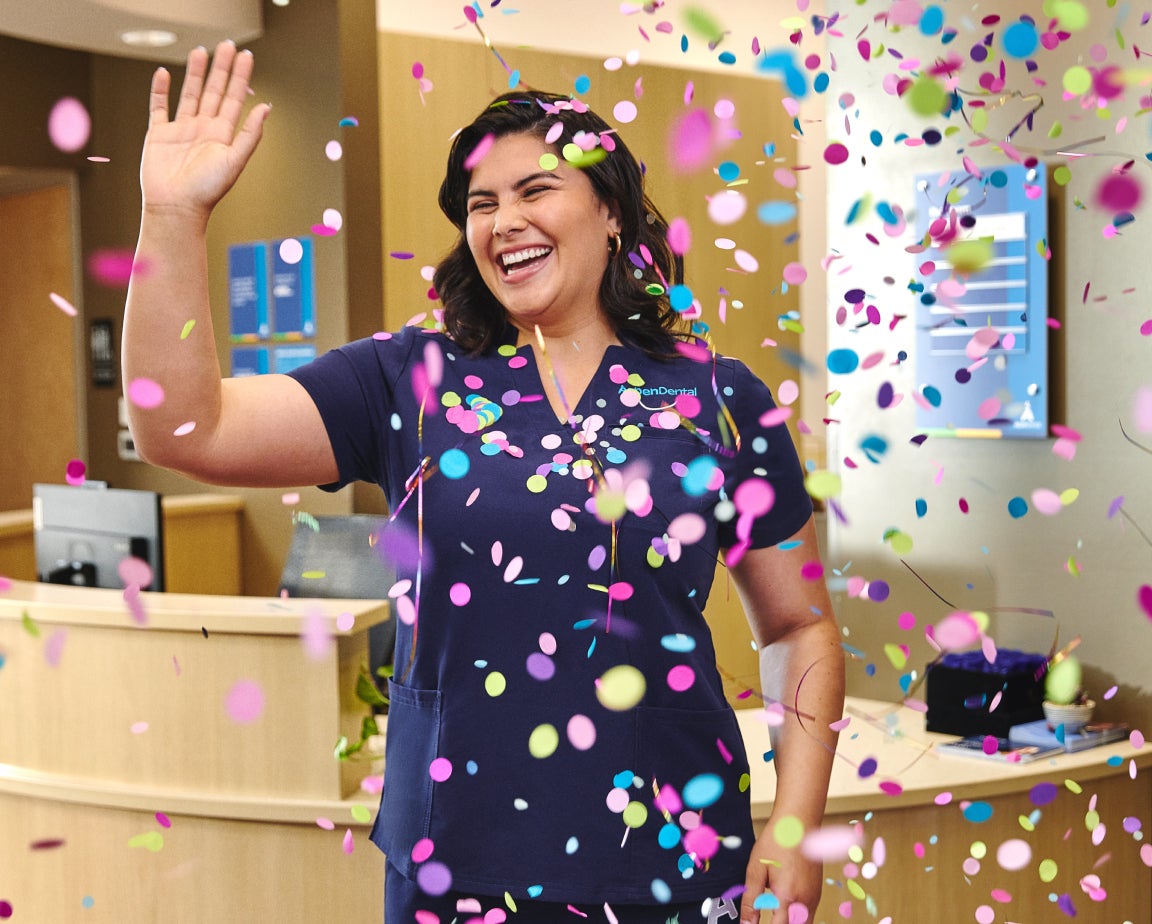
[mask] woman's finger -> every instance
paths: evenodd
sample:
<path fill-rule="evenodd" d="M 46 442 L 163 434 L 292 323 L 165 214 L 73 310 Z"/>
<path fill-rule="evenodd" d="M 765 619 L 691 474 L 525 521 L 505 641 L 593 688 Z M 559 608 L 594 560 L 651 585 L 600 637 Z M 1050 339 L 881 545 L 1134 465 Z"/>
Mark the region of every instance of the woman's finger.
<path fill-rule="evenodd" d="M 248 99 L 250 80 L 253 71 L 254 61 L 252 52 L 245 50 L 236 55 L 224 98 L 220 102 L 219 115 L 227 120 L 233 125 L 238 124 L 242 110 Z"/>
<path fill-rule="evenodd" d="M 171 75 L 165 68 L 159 67 L 154 73 L 151 81 L 149 103 L 149 129 L 158 124 L 162 124 L 168 122 L 168 97 L 171 81 Z"/>
<path fill-rule="evenodd" d="M 226 91 L 236 54 L 236 45 L 228 39 L 217 44 L 214 54 L 210 70 L 202 91 L 197 112 L 201 115 L 213 117 L 219 115 L 221 101 Z"/>
<path fill-rule="evenodd" d="M 180 94 L 176 112 L 176 119 L 193 118 L 199 109 L 200 97 L 208 62 L 208 55 L 206 49 L 199 47 L 190 51 L 187 59 L 186 72 Z"/>

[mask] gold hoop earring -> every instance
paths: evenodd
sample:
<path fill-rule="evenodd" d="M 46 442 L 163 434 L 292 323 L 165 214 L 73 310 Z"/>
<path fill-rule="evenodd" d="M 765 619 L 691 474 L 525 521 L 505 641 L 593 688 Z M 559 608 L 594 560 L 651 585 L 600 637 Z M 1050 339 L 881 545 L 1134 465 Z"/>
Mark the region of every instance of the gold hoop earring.
<path fill-rule="evenodd" d="M 622 239 L 620 233 L 618 232 L 614 234 L 614 236 L 609 238 L 609 248 L 610 258 L 614 258 L 620 255 L 622 251 Z"/>

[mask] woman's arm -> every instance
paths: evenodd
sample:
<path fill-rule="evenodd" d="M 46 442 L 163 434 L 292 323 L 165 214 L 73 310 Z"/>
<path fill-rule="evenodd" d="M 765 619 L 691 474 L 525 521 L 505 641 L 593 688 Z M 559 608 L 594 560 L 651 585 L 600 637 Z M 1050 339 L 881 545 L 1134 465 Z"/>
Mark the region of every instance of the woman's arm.
<path fill-rule="evenodd" d="M 222 41 L 211 62 L 202 47 L 191 52 L 174 119 L 169 119 L 168 101 L 171 79 L 165 68 L 157 69 L 151 84 L 149 125 L 141 161 L 142 217 L 123 327 L 122 369 L 133 441 L 143 459 L 211 483 L 257 486 L 277 486 L 324 483 L 337 480 L 336 465 L 323 423 L 311 399 L 298 383 L 284 375 L 222 380 L 215 347 L 208 296 L 206 230 L 212 209 L 236 182 L 259 142 L 270 107 L 263 103 L 252 108 L 241 125 L 253 67 L 252 55 Z M 149 379 L 162 387 L 165 400 L 153 408 L 133 402 L 133 382 Z"/>
<path fill-rule="evenodd" d="M 798 848 L 783 848 L 776 842 L 775 827 L 783 818 L 796 817 L 806 833 L 822 825 L 837 736 L 828 726 L 842 717 L 844 697 L 844 663 L 840 637 L 824 581 L 803 579 L 800 572 L 804 562 L 820 560 L 814 522 L 811 518 L 790 540 L 803 543 L 785 552 L 777 547 L 750 550 L 730 569 L 760 652 L 761 676 L 765 700 L 784 704 L 784 723 L 771 728 L 777 784 L 771 817 L 753 847 L 741 909 L 741 922 L 760 922 L 760 912 L 753 909 L 753 901 L 769 887 L 781 904 L 769 919 L 774 924 L 788 924 L 788 907 L 796 901 L 807 908 L 812 921 L 822 888 L 822 864 L 805 858 Z"/>

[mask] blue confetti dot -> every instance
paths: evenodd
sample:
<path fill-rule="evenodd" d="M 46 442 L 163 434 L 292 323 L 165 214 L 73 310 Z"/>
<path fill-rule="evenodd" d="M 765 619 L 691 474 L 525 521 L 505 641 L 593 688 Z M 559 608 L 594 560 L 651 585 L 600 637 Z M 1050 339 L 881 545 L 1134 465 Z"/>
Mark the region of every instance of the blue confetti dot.
<path fill-rule="evenodd" d="M 682 791 L 682 797 L 684 804 L 693 809 L 704 808 L 713 804 L 720 798 L 724 788 L 723 780 L 718 775 L 706 773 L 697 775 L 686 782 Z"/>
<path fill-rule="evenodd" d="M 718 167 L 718 173 L 721 179 L 727 182 L 731 182 L 737 179 L 740 174 L 740 168 L 735 162 L 729 161 L 724 161 Z"/>
<path fill-rule="evenodd" d="M 613 464 L 622 464 L 628 459 L 627 454 L 618 448 L 612 447 L 606 453 L 607 462 L 608 461 Z"/>
<path fill-rule="evenodd" d="M 872 677 L 876 675 L 877 669 L 875 664 L 869 663 L 865 668 L 865 672 L 867 676 Z"/>
<path fill-rule="evenodd" d="M 570 836 L 566 842 L 565 851 L 567 855 L 572 855 L 576 853 L 579 847 L 579 840 L 574 836 Z"/>
<path fill-rule="evenodd" d="M 994 811 L 992 805 L 986 802 L 980 801 L 969 804 L 964 808 L 962 813 L 966 820 L 975 823 L 982 823 L 988 821 L 992 816 Z"/>
<path fill-rule="evenodd" d="M 899 223 L 899 218 L 889 203 L 885 202 L 879 202 L 875 208 L 876 212 L 884 223 L 890 225 L 895 225 Z"/>
<path fill-rule="evenodd" d="M 797 207 L 792 203 L 781 201 L 768 201 L 763 203 L 758 207 L 757 216 L 762 223 L 769 225 L 785 224 L 795 219 L 797 215 Z"/>
<path fill-rule="evenodd" d="M 450 479 L 458 479 L 466 475 L 470 467 L 470 461 L 466 453 L 459 449 L 454 448 L 446 451 L 440 456 L 440 472 Z"/>
<path fill-rule="evenodd" d="M 513 71 L 509 74 L 508 81 L 508 89 L 513 90 L 520 84 L 520 72 L 518 69 Z"/>
<path fill-rule="evenodd" d="M 652 895 L 658 903 L 665 904 L 671 900 L 672 894 L 670 887 L 661 879 L 657 878 L 652 881 L 651 888 Z"/>
<path fill-rule="evenodd" d="M 400 430 L 402 427 L 402 419 L 398 413 L 393 413 L 390 418 L 390 425 L 393 430 Z"/>
<path fill-rule="evenodd" d="M 672 287 L 669 291 L 669 296 L 671 307 L 678 312 L 682 312 L 692 307 L 692 294 L 691 289 L 681 283 Z"/>
<path fill-rule="evenodd" d="M 657 840 L 660 847 L 667 849 L 675 848 L 680 842 L 680 828 L 675 824 L 669 822 L 662 826 L 658 834 Z"/>
<path fill-rule="evenodd" d="M 576 92 L 580 94 L 585 94 L 590 90 L 591 84 L 590 78 L 586 75 L 579 75 L 575 81 L 574 84 Z"/>
<path fill-rule="evenodd" d="M 919 26 L 921 33 L 926 36 L 931 36 L 937 34 L 942 29 L 944 21 L 944 10 L 938 6 L 929 6 L 924 9 L 921 15 Z"/>
<path fill-rule="evenodd" d="M 475 775 L 478 771 L 478 764 L 473 760 L 468 760 L 465 766 L 466 772 L 470 775 Z"/>
<path fill-rule="evenodd" d="M 996 188 L 1004 188 L 1008 182 L 1008 175 L 1002 170 L 995 170 L 989 174 L 988 180 L 991 185 Z"/>
<path fill-rule="evenodd" d="M 830 78 L 828 74 L 824 72 L 820 72 L 815 78 L 813 84 L 814 91 L 821 94 L 825 92 L 830 84 Z"/>
<path fill-rule="evenodd" d="M 1123 765 L 1123 758 L 1118 755 L 1113 755 L 1108 758 L 1106 762 L 1109 766 L 1113 766 L 1114 767 Z"/>
<path fill-rule="evenodd" d="M 922 389 L 922 395 L 932 407 L 940 407 L 942 400 L 942 394 L 936 387 L 928 385 Z"/>
<path fill-rule="evenodd" d="M 880 147 L 883 141 L 883 136 L 881 132 L 875 129 L 870 132 L 869 138 L 874 147 Z"/>
<path fill-rule="evenodd" d="M 689 462 L 685 474 L 681 480 L 682 487 L 686 494 L 693 497 L 701 496 L 706 492 L 710 481 L 717 464 L 713 457 L 705 455 L 697 457 Z"/>
<path fill-rule="evenodd" d="M 780 908 L 780 900 L 773 894 L 765 892 L 759 895 L 754 899 L 753 906 L 755 910 L 775 910 Z"/>
<path fill-rule="evenodd" d="M 827 369 L 834 374 L 850 374 L 859 367 L 859 358 L 855 350 L 844 348 L 831 351 L 827 357 Z"/>
<path fill-rule="evenodd" d="M 93 907 L 95 903 L 92 896 L 84 896 L 81 903 L 83 908 L 88 909 Z"/>
<path fill-rule="evenodd" d="M 666 650 L 678 653 L 687 653 L 696 649 L 696 641 L 692 636 L 682 633 L 676 633 L 662 636 L 660 644 Z"/>
<path fill-rule="evenodd" d="M 1035 26 L 1029 23 L 1021 21 L 1013 24 L 1004 30 L 1002 38 L 1005 54 L 1015 58 L 1025 58 L 1034 52 L 1038 45 L 1039 41 Z"/>
<path fill-rule="evenodd" d="M 613 777 L 613 786 L 617 788 L 626 788 L 632 784 L 635 774 L 630 770 L 626 770 L 618 773 Z"/>
<path fill-rule="evenodd" d="M 542 893 L 544 888 L 540 885 L 530 885 L 526 891 L 530 898 L 538 898 Z"/>
<path fill-rule="evenodd" d="M 1018 496 L 1012 498 L 1008 504 L 1008 511 L 1012 517 L 1017 519 L 1026 515 L 1028 511 L 1028 504 L 1024 498 Z"/>
<path fill-rule="evenodd" d="M 927 512 L 927 502 L 922 498 L 918 498 L 915 503 L 916 517 L 921 518 L 925 516 Z"/>
<path fill-rule="evenodd" d="M 887 451 L 888 445 L 886 440 L 876 435 L 872 435 L 865 438 L 860 445 L 861 449 L 865 454 L 868 459 L 874 463 L 879 463 Z"/>
<path fill-rule="evenodd" d="M 682 35 L 681 38 L 680 47 L 682 52 L 687 52 L 688 48 L 688 39 L 686 35 Z"/>
<path fill-rule="evenodd" d="M 736 63 L 736 57 L 731 51 L 726 51 L 721 53 L 718 57 L 720 63 L 728 65 L 732 65 Z"/>

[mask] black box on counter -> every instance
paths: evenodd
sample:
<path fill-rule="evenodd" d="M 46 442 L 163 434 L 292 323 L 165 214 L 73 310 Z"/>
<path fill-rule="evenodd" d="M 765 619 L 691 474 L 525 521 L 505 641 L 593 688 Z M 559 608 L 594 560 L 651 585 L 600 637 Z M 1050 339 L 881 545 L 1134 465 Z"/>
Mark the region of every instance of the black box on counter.
<path fill-rule="evenodd" d="M 995 662 L 989 662 L 982 651 L 948 653 L 928 668 L 926 675 L 927 731 L 962 736 L 982 735 L 1007 736 L 1011 727 L 1043 718 L 1044 680 L 1047 669 L 1047 656 L 1002 648 L 997 653 Z"/>

